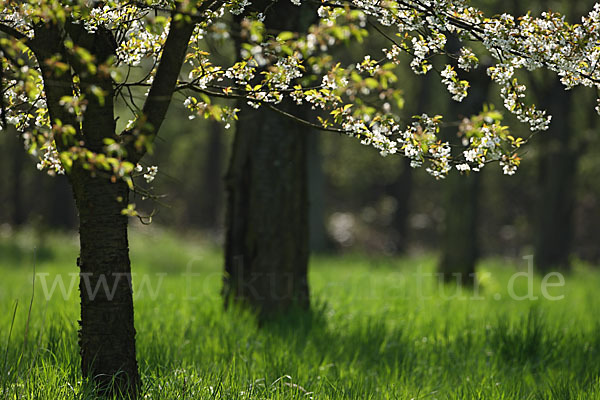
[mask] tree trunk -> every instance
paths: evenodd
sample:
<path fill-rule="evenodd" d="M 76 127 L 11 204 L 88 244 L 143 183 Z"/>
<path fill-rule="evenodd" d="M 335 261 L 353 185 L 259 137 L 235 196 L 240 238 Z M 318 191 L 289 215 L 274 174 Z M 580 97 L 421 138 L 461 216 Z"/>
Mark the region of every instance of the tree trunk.
<path fill-rule="evenodd" d="M 129 199 L 128 186 L 124 181 L 104 171 L 96 171 L 79 157 L 67 172 L 72 186 L 79 214 L 80 244 L 81 249 L 78 264 L 80 268 L 81 326 L 79 337 L 83 376 L 96 382 L 100 391 L 110 395 L 136 397 L 139 389 L 140 381 L 136 358 L 132 291 L 127 232 L 127 218 L 121 211 L 127 207 Z M 107 67 L 116 54 L 117 44 L 113 32 L 101 26 L 94 32 L 88 32 L 83 25 L 68 20 L 60 27 L 51 21 L 34 24 L 33 50 L 38 61 L 44 81 L 44 89 L 51 121 L 72 126 L 75 135 L 64 135 L 57 130 L 54 137 L 59 151 L 70 151 L 71 146 L 80 145 L 98 154 L 105 154 L 105 143 L 107 139 L 120 143 L 127 152 L 127 161 L 137 163 L 147 150 L 147 146 L 137 146 L 134 131 L 127 131 L 117 136 L 114 99 L 116 94 L 109 68 L 98 68 L 92 72 L 85 64 L 68 56 L 65 44 L 66 33 L 74 44 L 87 50 L 94 58 L 94 64 Z M 158 132 L 168 109 L 195 25 L 187 19 L 173 19 L 154 77 L 139 118 L 145 123 L 138 130 L 145 140 L 144 144 L 151 144 Z M 77 73 L 80 88 L 87 101 L 81 122 L 62 105 L 62 99 L 73 94 L 73 77 L 71 72 Z M 49 58 L 71 63 L 68 73 L 55 69 Z"/>
<path fill-rule="evenodd" d="M 80 252 L 78 263 L 80 268 L 81 326 L 79 337 L 83 375 L 96 381 L 100 390 L 112 394 L 125 393 L 135 398 L 140 382 L 136 360 L 134 320 L 129 253 L 127 232 L 129 220 L 120 212 L 128 206 L 129 188 L 123 180 L 111 178 L 109 173 L 98 171 L 95 177 L 79 163 L 75 163 L 69 177 L 72 185 L 79 214 Z M 82 125 L 88 148 L 99 153 L 103 152 L 105 138 L 115 138 L 115 124 L 112 97 L 106 98 L 102 106 L 96 97 L 90 97 Z M 106 84 L 104 89 L 108 94 L 112 88 L 108 82 L 99 80 L 98 84 Z"/>
<path fill-rule="evenodd" d="M 307 132 L 307 162 L 309 209 L 309 247 L 312 252 L 323 252 L 327 250 L 328 246 L 328 238 L 325 226 L 324 194 L 324 177 L 320 147 L 319 132 Z"/>
<path fill-rule="evenodd" d="M 203 185 L 200 192 L 202 195 L 200 200 L 201 206 L 199 210 L 201 214 L 196 217 L 200 227 L 216 230 L 220 227 L 222 222 L 221 215 L 221 209 L 223 185 L 222 180 L 223 145 L 222 140 L 223 131 L 222 124 L 218 122 L 211 122 L 207 151 L 207 156 L 203 174 Z"/>
<path fill-rule="evenodd" d="M 563 269 L 569 269 L 569 259 L 573 231 L 572 222 L 572 217 L 575 200 L 574 195 L 574 184 L 576 177 L 577 152 L 573 147 L 571 141 L 571 128 L 569 118 L 571 114 L 572 102 L 571 103 L 572 91 L 566 91 L 557 80 L 548 92 L 542 95 L 547 100 L 542 102 L 543 107 L 553 116 L 552 123 L 541 142 L 539 171 L 539 197 L 537 209 L 534 262 L 543 271 L 548 271 L 554 268 Z"/>
<path fill-rule="evenodd" d="M 476 266 L 479 250 L 479 242 L 477 232 L 477 225 L 479 201 L 479 177 L 478 173 L 462 175 L 454 168 L 443 183 L 443 204 L 445 212 L 445 224 L 442 236 L 441 259 L 438 270 L 445 281 L 469 286 L 474 283 Z M 462 103 L 452 102 L 450 108 L 450 115 L 457 120 L 474 115 L 480 112 L 486 99 L 490 81 L 484 73 L 485 66 L 476 71 L 469 73 L 462 72 L 459 74 L 471 83 L 469 95 Z M 457 127 L 446 128 L 446 137 L 451 144 L 461 146 L 461 140 L 457 135 Z"/>
<path fill-rule="evenodd" d="M 396 180 L 386 187 L 386 192 L 396 200 L 396 208 L 393 214 L 391 223 L 395 234 L 394 243 L 395 252 L 398 254 L 403 254 L 407 252 L 409 231 L 408 222 L 410 211 L 410 206 L 414 180 L 413 173 L 413 169 L 410 165 L 412 160 L 405 158 L 403 164 L 403 168 Z M 431 96 L 432 91 L 431 82 L 432 80 L 430 74 L 421 78 L 420 83 L 415 89 L 414 97 L 418 97 L 417 101 L 409 104 L 410 108 L 406 112 L 406 116 L 416 115 L 420 115 L 428 111 L 431 101 Z"/>
<path fill-rule="evenodd" d="M 410 211 L 410 202 L 413 184 L 413 172 L 408 158 L 403 161 L 403 168 L 398 177 L 392 184 L 387 186 L 386 190 L 396 201 L 396 208 L 393 214 L 391 223 L 395 233 L 394 244 L 394 251 L 398 254 L 403 254 L 407 251 L 408 237 L 408 219 Z"/>
<path fill-rule="evenodd" d="M 472 285 L 474 281 L 476 263 L 478 255 L 477 221 L 478 209 L 478 198 L 479 176 L 475 174 L 467 175 L 460 175 L 457 170 L 452 170 L 443 184 L 443 200 L 445 212 L 445 226 L 442 237 L 442 252 L 439 270 L 446 282 L 454 281 L 462 285 Z"/>
<path fill-rule="evenodd" d="M 307 278 L 308 240 L 307 167 L 306 163 L 307 135 L 303 127 L 283 116 L 267 110 L 255 111 L 244 105 L 237 126 L 232 155 L 226 180 L 227 200 L 227 228 L 226 237 L 224 294 L 226 301 L 237 300 L 250 305 L 262 314 L 271 314 L 283 311 L 293 306 L 308 307 L 309 299 Z"/>
<path fill-rule="evenodd" d="M 123 393 L 136 397 L 140 379 L 138 373 L 135 350 L 135 336 L 129 253 L 127 232 L 128 218 L 120 213 L 128 205 L 128 187 L 121 179 L 114 183 L 103 177 L 92 177 L 89 172 L 76 165 L 70 176 L 79 213 L 80 255 L 78 262 L 80 273 L 81 316 L 79 338 L 83 376 L 91 378 L 97 383 L 100 391 L 114 394 Z"/>
<path fill-rule="evenodd" d="M 74 230 L 77 226 L 77 216 L 74 210 L 76 209 L 74 202 L 72 193 L 68 179 L 64 176 L 58 175 L 52 179 L 48 179 L 45 185 L 48 196 L 44 209 L 45 219 L 52 228 L 58 228 L 66 230 Z"/>
<path fill-rule="evenodd" d="M 239 106 L 240 111 L 226 182 L 227 203 L 226 218 L 225 271 L 223 291 L 226 306 L 233 300 L 248 305 L 264 316 L 283 312 L 293 307 L 309 308 L 309 294 L 307 274 L 309 251 L 309 219 L 307 161 L 308 132 L 305 127 L 282 115 L 266 108 L 254 110 L 242 101 Z M 259 0 L 252 5 L 259 10 L 265 10 L 265 28 L 277 31 L 281 30 L 304 31 L 315 19 L 315 10 L 313 5 L 303 5 L 300 9 L 291 2 L 273 3 L 268 0 Z M 277 106 L 287 112 L 298 113 L 298 106 L 285 101 Z M 236 53 L 240 52 L 241 42 L 236 40 Z"/>
<path fill-rule="evenodd" d="M 26 216 L 24 210 L 22 194 L 22 173 L 27 155 L 24 149 L 23 142 L 20 135 L 16 133 L 12 128 L 7 133 L 10 137 L 9 141 L 10 143 L 11 154 L 9 156 L 11 159 L 11 169 L 10 178 L 12 184 L 10 188 L 12 208 L 11 225 L 18 228 L 26 222 Z"/>
<path fill-rule="evenodd" d="M 136 358 L 135 335 L 130 263 L 127 232 L 128 221 L 122 210 L 128 206 L 129 190 L 125 181 L 111 176 L 111 172 L 101 171 L 93 172 L 85 168 L 82 161 L 75 161 L 69 175 L 79 215 L 80 255 L 79 259 L 81 314 L 79 337 L 82 373 L 84 377 L 92 379 L 100 391 L 109 395 L 137 397 L 140 381 Z M 118 140 L 114 110 L 114 84 L 108 75 L 101 73 L 97 75 L 80 74 L 81 88 L 99 87 L 106 94 L 102 100 L 86 91 L 87 106 L 81 125 L 81 130 L 86 148 L 100 154 L 105 152 L 105 139 Z M 112 54 L 113 42 L 101 35 L 91 35 L 82 31 L 76 37 L 83 46 L 93 50 L 100 63 Z"/>

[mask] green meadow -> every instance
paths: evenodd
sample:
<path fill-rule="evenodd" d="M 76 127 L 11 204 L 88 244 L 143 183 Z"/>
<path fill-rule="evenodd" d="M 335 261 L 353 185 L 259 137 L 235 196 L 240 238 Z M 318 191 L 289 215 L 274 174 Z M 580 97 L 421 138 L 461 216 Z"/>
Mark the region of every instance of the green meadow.
<path fill-rule="evenodd" d="M 220 296 L 222 259 L 219 249 L 197 237 L 179 237 L 153 228 L 132 231 L 131 246 L 138 358 L 145 399 L 587 399 L 600 398 L 600 330 L 596 312 L 600 309 L 600 271 L 579 263 L 562 281 L 556 276 L 546 278 L 528 275 L 527 260 L 486 260 L 478 266 L 479 285 L 471 290 L 440 282 L 435 275 L 436 255 L 401 258 L 355 254 L 333 254 L 312 257 L 310 267 L 312 310 L 298 310 L 278 318 L 260 322 L 248 311 L 234 308 L 224 309 Z M 25 232 L 14 234 L 4 233 L 0 241 L 0 392 L 3 399 L 96 399 L 92 386 L 81 378 L 77 339 L 79 304 L 76 237 L 62 234 L 39 235 Z"/>

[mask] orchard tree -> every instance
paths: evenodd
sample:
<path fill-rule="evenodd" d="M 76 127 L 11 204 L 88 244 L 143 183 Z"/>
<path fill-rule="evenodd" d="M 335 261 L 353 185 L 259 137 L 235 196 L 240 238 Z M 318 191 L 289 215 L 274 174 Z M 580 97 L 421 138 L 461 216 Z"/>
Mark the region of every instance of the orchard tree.
<path fill-rule="evenodd" d="M 223 121 L 227 126 L 237 118 L 238 109 L 212 102 L 213 97 L 240 100 L 249 106 L 244 113 L 263 107 L 312 128 L 351 136 L 387 155 L 399 154 L 410 159 L 412 167 L 425 167 L 436 179 L 443 179 L 453 167 L 463 173 L 478 172 L 486 163 L 499 162 L 506 174 L 514 174 L 520 162 L 517 151 L 526 140 L 513 137 L 501 123 L 498 111 L 489 110 L 462 123 L 460 146 L 439 138 L 442 116 L 419 115 L 409 122 L 398 118 L 398 91 L 394 67 L 406 55 L 415 74 L 437 73 L 456 102 L 468 96 L 469 83 L 461 78 L 464 71 L 475 70 L 483 54 L 494 60 L 486 73 L 497 84 L 507 109 L 535 131 L 547 130 L 551 117 L 528 102 L 525 89 L 515 72 L 543 68 L 556 72 L 567 90 L 580 84 L 600 88 L 600 74 L 597 64 L 600 54 L 600 4 L 577 24 L 568 24 L 560 14 L 547 12 L 538 17 L 527 15 L 517 18 L 507 14 L 488 17 L 462 0 L 405 0 L 393 1 L 343 0 L 315 2 L 292 0 L 293 6 L 316 9 L 316 22 L 304 31 L 266 29 L 264 22 L 273 10 L 272 3 L 251 4 L 248 0 L 219 1 L 127 0 L 108 1 L 78 0 L 7 0 L 0 5 L 1 115 L 2 126 L 13 125 L 22 132 L 29 150 L 40 157 L 39 168 L 68 175 L 78 207 L 80 226 L 81 318 L 80 341 L 83 376 L 97 382 L 100 388 L 136 395 L 139 381 L 135 351 L 135 339 L 126 217 L 137 214 L 129 199 L 131 191 L 147 195 L 142 179 L 154 180 L 156 167 L 142 167 L 139 162 L 152 145 L 174 94 L 179 93 L 192 114 Z M 369 30 L 383 36 L 389 45 L 347 63 L 332 58 L 331 47 L 344 40 L 360 41 Z M 226 35 L 232 32 L 246 32 L 238 59 L 228 65 L 216 65 L 203 39 L 209 35 Z M 130 109 L 131 117 L 127 123 L 117 124 L 115 106 L 120 101 Z M 447 51 L 446 42 L 452 37 L 465 44 L 457 51 Z M 241 26 L 229 29 L 232 13 Z M 447 64 L 447 56 L 457 58 L 456 67 Z M 306 108 L 317 110 L 312 114 L 304 113 Z"/>
<path fill-rule="evenodd" d="M 594 118 L 583 118 L 583 124 L 574 124 L 574 115 L 577 109 L 577 101 L 581 101 L 582 96 L 572 92 L 565 92 L 559 80 L 547 73 L 530 76 L 530 85 L 541 106 L 554 116 L 546 140 L 540 141 L 538 154 L 536 200 L 536 211 L 534 229 L 534 261 L 537 268 L 546 272 L 557 269 L 568 270 L 570 266 L 570 258 L 573 247 L 574 226 L 573 221 L 576 202 L 576 184 L 579 159 L 586 151 L 586 146 L 581 133 L 593 126 Z M 566 12 L 568 21 L 575 21 L 596 2 L 587 0 L 578 2 L 564 1 L 558 2 L 555 6 Z M 528 4 L 520 4 L 521 9 L 527 9 Z M 529 1 L 531 7 L 535 1 Z M 587 99 L 588 105 L 591 99 Z"/>
<path fill-rule="evenodd" d="M 477 230 L 478 226 L 480 183 L 480 174 L 461 174 L 455 170 L 449 172 L 448 177 L 442 185 L 443 193 L 443 203 L 445 218 L 443 226 L 438 271 L 445 281 L 455 282 L 460 285 L 473 285 L 475 281 L 477 259 L 479 255 L 479 247 Z M 451 103 L 449 112 L 455 117 L 475 115 L 485 107 L 485 102 L 488 96 L 489 81 L 480 69 L 485 68 L 480 66 L 477 70 L 466 72 L 465 76 L 471 84 L 469 97 L 460 103 Z M 457 126 L 447 126 L 445 130 L 446 138 L 451 144 L 460 145 L 462 138 L 456 134 Z"/>
<path fill-rule="evenodd" d="M 176 86 L 190 39 L 206 22 L 193 22 L 183 12 L 204 13 L 207 20 L 215 3 L 197 7 L 181 4 L 172 5 L 172 11 L 165 17 L 154 13 L 156 8 L 144 5 L 97 5 L 65 1 L 31 2 L 3 2 L 0 14 L 2 65 L 2 120 L 4 125 L 9 123 L 26 132 L 28 149 L 40 156 L 39 169 L 49 168 L 51 173 L 66 173 L 70 180 L 79 213 L 80 253 L 77 263 L 80 269 L 81 316 L 79 337 L 82 373 L 98 382 L 101 390 L 114 390 L 135 396 L 140 385 L 136 357 L 130 262 L 128 253 L 127 214 L 134 211 L 129 204 L 129 191 L 135 188 L 132 176 L 142 172 L 138 163 L 160 128 Z M 143 107 L 135 109 L 135 117 L 122 133 L 116 130 L 115 99 L 130 92 L 132 85 L 146 85 L 149 89 Z M 131 69 L 140 63 L 143 56 L 152 59 L 153 63 L 147 76 L 139 82 L 130 82 L 127 78 Z M 155 174 L 155 169 L 149 168 L 145 175 L 149 181 Z"/>

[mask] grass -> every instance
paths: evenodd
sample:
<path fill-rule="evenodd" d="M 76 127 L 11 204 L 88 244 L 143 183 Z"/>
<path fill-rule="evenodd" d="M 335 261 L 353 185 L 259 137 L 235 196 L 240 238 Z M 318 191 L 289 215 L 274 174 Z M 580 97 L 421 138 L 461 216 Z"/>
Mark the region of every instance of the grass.
<path fill-rule="evenodd" d="M 426 275 L 434 270 L 435 257 L 405 259 L 356 255 L 314 257 L 311 263 L 312 312 L 295 312 L 259 327 L 251 313 L 240 310 L 223 311 L 219 295 L 221 260 L 219 251 L 190 238 L 185 240 L 156 229 L 133 231 L 131 249 L 133 259 L 138 361 L 144 384 L 143 392 L 147 399 L 546 399 L 600 399 L 600 328 L 596 313 L 600 306 L 600 271 L 579 265 L 565 280 L 565 286 L 548 288 L 550 295 L 565 297 L 554 302 L 541 296 L 541 276 L 532 281 L 536 301 L 510 299 L 507 284 L 512 274 L 527 267 L 524 261 L 516 265 L 500 260 L 488 260 L 479 267 L 481 286 L 479 294 L 438 283 L 435 277 Z M 33 247 L 37 247 L 36 273 L 44 273 L 48 292 L 55 277 L 62 273 L 68 290 L 69 273 L 76 273 L 77 238 L 61 235 L 5 234 L 0 239 L 0 397 L 42 399 L 95 399 L 92 387 L 80 377 L 77 341 L 78 295 L 77 284 L 66 299 L 57 288 L 47 301 L 41 279 L 38 275 L 32 309 L 28 310 L 32 292 Z M 529 288 L 525 277 L 517 278 L 515 292 L 522 296 Z"/>

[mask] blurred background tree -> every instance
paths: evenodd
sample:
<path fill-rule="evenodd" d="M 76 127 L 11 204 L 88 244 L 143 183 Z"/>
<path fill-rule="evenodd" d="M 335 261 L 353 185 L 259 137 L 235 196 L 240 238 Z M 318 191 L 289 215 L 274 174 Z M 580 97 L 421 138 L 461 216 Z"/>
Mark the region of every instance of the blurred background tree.
<path fill-rule="evenodd" d="M 524 77 L 541 105 L 548 108 L 554 118 L 550 131 L 539 135 L 529 147 L 520 170 L 512 177 L 503 176 L 494 165 L 480 173 L 476 193 L 479 204 L 475 234 L 480 257 L 516 257 L 533 253 L 540 268 L 567 267 L 573 257 L 592 262 L 600 262 L 600 247 L 596 244 L 600 233 L 600 141 L 597 116 L 593 109 L 593 94 L 583 90 L 557 91 L 557 77 L 540 74 Z M 445 210 L 444 193 L 451 184 L 439 185 L 423 171 L 411 169 L 401 157 L 382 158 L 375 150 L 365 148 L 350 138 L 328 134 L 309 137 L 308 160 L 311 249 L 319 251 L 358 251 L 394 253 L 435 252 L 443 253 L 457 248 L 449 240 L 450 221 Z M 179 230 L 199 232 L 217 242 L 222 242 L 224 235 L 224 190 L 223 177 L 229 157 L 234 130 L 199 119 L 189 120 L 187 111 L 174 106 L 161 132 L 156 152 L 147 159 L 147 163 L 160 165 L 159 177 L 153 182 L 155 193 L 166 195 L 159 203 L 138 202 L 147 212 L 156 209 L 154 224 Z M 0 224 L 6 229 L 32 225 L 43 231 L 48 228 L 76 229 L 76 222 L 72 198 L 64 176 L 50 178 L 36 170 L 35 164 L 22 149 L 22 143 L 14 131 L 0 134 L 0 165 L 6 173 L 0 177 Z M 406 101 L 404 112 L 406 118 L 430 110 L 440 110 L 455 106 L 435 78 L 431 82 L 410 72 L 406 61 L 399 72 Z M 576 2 L 531 0 L 510 2 L 514 12 L 530 9 L 535 13 L 547 8 L 579 16 L 591 7 L 593 0 Z M 491 12 L 506 11 L 506 3 L 495 0 L 473 2 Z M 528 128 L 506 113 L 506 122 L 517 135 L 528 136 Z M 501 111 L 501 100 L 495 94 L 480 102 L 494 104 Z M 473 112 L 456 108 L 454 113 L 458 122 L 459 116 Z M 227 57 L 230 50 L 225 45 L 222 56 Z"/>

